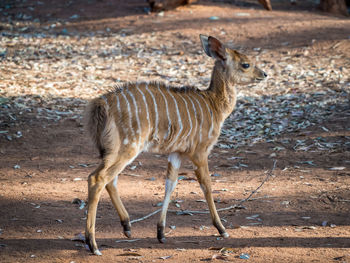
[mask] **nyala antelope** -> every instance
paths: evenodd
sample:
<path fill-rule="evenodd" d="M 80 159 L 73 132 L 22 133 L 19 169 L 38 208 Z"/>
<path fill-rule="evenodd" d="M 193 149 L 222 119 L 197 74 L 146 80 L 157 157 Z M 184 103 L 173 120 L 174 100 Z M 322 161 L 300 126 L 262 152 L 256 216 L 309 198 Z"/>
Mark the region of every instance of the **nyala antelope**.
<path fill-rule="evenodd" d="M 165 195 L 160 217 L 157 227 L 157 237 L 160 243 L 165 243 L 164 231 L 166 222 L 166 215 L 171 195 L 177 183 L 178 173 L 182 159 L 186 157 L 192 161 L 195 167 L 195 173 L 207 202 L 213 224 L 217 229 L 221 236 L 225 238 L 229 236 L 221 222 L 213 201 L 210 177 L 208 167 L 208 156 L 218 138 L 222 124 L 233 110 L 236 102 L 236 85 L 264 80 L 268 76 L 261 70 L 246 56 L 226 46 L 214 37 L 200 35 L 201 44 L 204 51 L 208 56 L 214 58 L 215 62 L 209 87 L 205 90 L 200 90 L 194 87 L 174 88 L 158 82 L 146 83 L 129 83 L 118 87 L 114 90 L 91 101 L 86 110 L 87 127 L 100 153 L 102 161 L 96 170 L 89 175 L 88 182 L 88 208 L 85 237 L 91 252 L 97 255 L 101 255 L 95 239 L 96 210 L 102 190 L 106 188 L 114 206 L 120 218 L 124 233 L 127 237 L 131 237 L 131 226 L 129 216 L 118 194 L 117 185 L 118 175 L 143 151 L 158 153 L 169 153 L 165 187 Z"/>

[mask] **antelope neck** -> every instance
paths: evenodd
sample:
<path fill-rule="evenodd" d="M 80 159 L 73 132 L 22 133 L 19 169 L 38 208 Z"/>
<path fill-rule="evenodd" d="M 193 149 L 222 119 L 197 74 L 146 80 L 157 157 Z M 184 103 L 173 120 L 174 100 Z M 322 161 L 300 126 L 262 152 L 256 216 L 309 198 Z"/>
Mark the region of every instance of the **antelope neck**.
<path fill-rule="evenodd" d="M 236 93 L 235 83 L 233 79 L 227 79 L 225 75 L 223 66 L 217 61 L 213 69 L 212 74 L 211 81 L 208 89 L 207 90 L 208 96 L 210 100 L 212 106 L 222 119 L 225 119 L 233 110 L 235 106 L 236 102 Z"/>

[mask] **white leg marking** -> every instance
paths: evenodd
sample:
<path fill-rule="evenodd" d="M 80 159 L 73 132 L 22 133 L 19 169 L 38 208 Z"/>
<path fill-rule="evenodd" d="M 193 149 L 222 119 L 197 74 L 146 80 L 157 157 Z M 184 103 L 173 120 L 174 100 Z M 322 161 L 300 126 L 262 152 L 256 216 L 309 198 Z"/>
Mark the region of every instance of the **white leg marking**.
<path fill-rule="evenodd" d="M 169 89 L 167 91 L 172 98 L 174 102 L 176 109 L 176 111 L 178 119 L 178 123 L 180 128 L 178 132 L 172 142 L 172 143 L 169 144 L 167 148 L 168 148 L 168 149 L 172 147 L 174 143 L 178 143 L 178 139 L 183 129 L 182 119 L 181 118 L 181 114 L 180 114 L 177 102 L 175 98 L 171 93 Z"/>
<path fill-rule="evenodd" d="M 169 154 L 168 160 L 175 169 L 179 169 L 181 165 L 181 160 L 180 155 L 176 152 Z"/>
<path fill-rule="evenodd" d="M 208 137 L 210 138 L 212 137 L 213 125 L 213 114 L 204 98 L 203 98 L 201 94 L 199 94 L 200 99 L 201 98 L 205 105 L 207 109 L 209 116 L 210 114 L 211 120 L 211 125 L 209 130 Z"/>
<path fill-rule="evenodd" d="M 177 184 L 178 179 L 177 178 L 173 181 L 168 178 L 166 179 L 165 188 L 165 195 L 162 208 L 160 219 L 161 219 L 160 223 L 165 227 L 166 217 L 166 211 L 167 211 L 170 200 L 171 195 L 175 188 Z M 181 163 L 181 159 L 179 154 L 175 152 L 176 153 L 171 153 L 168 158 L 168 160 L 175 170 L 179 170 Z M 176 172 L 177 174 L 177 171 L 173 171 Z"/>
<path fill-rule="evenodd" d="M 141 143 L 141 128 L 140 121 L 138 113 L 138 107 L 134 96 L 130 90 L 127 90 L 127 91 L 131 98 L 133 102 L 135 109 L 135 113 L 137 125 L 138 126 L 137 129 L 136 133 L 138 133 L 138 144 L 140 147 Z M 138 85 L 137 83 L 136 86 Z"/>
<path fill-rule="evenodd" d="M 168 132 L 164 135 L 164 139 L 166 139 L 170 134 L 171 125 L 171 121 L 168 107 L 168 102 L 166 98 L 166 97 L 162 91 L 162 89 L 160 87 L 159 83 L 157 83 L 157 87 L 163 98 L 165 102 L 167 116 L 169 123 L 168 128 Z"/>
<path fill-rule="evenodd" d="M 148 85 L 147 83 L 145 87 L 145 88 L 150 95 L 153 101 L 155 113 L 155 119 L 154 130 L 155 128 L 153 138 L 157 140 L 158 140 L 158 125 L 159 121 L 158 106 L 154 96 L 152 92 L 149 90 Z"/>
<path fill-rule="evenodd" d="M 117 188 L 118 176 L 115 176 L 114 180 L 113 178 L 113 185 L 116 189 Z"/>
<path fill-rule="evenodd" d="M 192 96 L 192 94 L 189 94 L 189 96 L 193 98 L 196 102 L 197 103 L 200 110 L 201 116 L 201 118 L 199 128 L 199 144 L 202 140 L 202 133 L 203 117 L 204 117 L 203 114 L 203 110 L 200 103 L 196 97 Z"/>
<path fill-rule="evenodd" d="M 169 197 L 170 199 L 170 195 L 174 190 L 177 184 L 177 179 L 174 181 L 169 180 L 171 179 L 166 179 L 165 190 L 166 194 L 169 193 Z"/>
<path fill-rule="evenodd" d="M 166 216 L 166 211 L 167 211 L 170 200 L 171 195 L 177 184 L 177 179 L 174 181 L 169 180 L 171 179 L 166 179 L 165 188 L 165 196 L 163 202 L 161 214 L 161 223 L 165 228 Z"/>

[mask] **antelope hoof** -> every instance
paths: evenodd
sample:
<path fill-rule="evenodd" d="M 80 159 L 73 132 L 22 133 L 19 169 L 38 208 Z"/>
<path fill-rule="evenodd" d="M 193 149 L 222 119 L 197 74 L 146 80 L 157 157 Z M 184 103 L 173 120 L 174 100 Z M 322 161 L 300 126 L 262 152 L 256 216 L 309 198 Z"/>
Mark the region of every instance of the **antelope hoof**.
<path fill-rule="evenodd" d="M 130 238 L 131 236 L 131 225 L 129 220 L 124 220 L 126 221 L 121 221 L 121 225 L 123 226 L 123 232 L 126 237 Z"/>
<path fill-rule="evenodd" d="M 164 233 L 164 226 L 157 226 L 157 238 L 160 243 L 166 243 L 166 239 Z"/>
<path fill-rule="evenodd" d="M 102 256 L 102 254 L 97 248 L 93 253 L 93 254 L 98 256 Z"/>
<path fill-rule="evenodd" d="M 123 232 L 126 237 L 131 238 L 132 234 L 131 236 L 131 231 L 126 231 L 124 230 Z"/>
<path fill-rule="evenodd" d="M 164 237 L 159 239 L 158 237 L 159 242 L 163 244 L 166 243 L 166 238 Z"/>
<path fill-rule="evenodd" d="M 95 255 L 101 256 L 102 254 L 97 247 L 92 241 L 92 239 L 88 236 L 86 236 L 85 239 L 85 241 L 89 248 L 91 252 Z"/>
<path fill-rule="evenodd" d="M 227 232 L 223 232 L 222 234 L 221 232 L 221 236 L 224 238 L 229 238 L 229 234 Z"/>

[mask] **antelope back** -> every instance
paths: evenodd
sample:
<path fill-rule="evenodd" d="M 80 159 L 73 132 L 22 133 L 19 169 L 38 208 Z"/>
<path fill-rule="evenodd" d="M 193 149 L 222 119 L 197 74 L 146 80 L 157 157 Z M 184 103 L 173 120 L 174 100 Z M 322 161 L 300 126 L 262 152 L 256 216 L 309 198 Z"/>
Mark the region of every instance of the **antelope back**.
<path fill-rule="evenodd" d="M 197 89 L 190 87 L 180 89 L 169 87 L 160 83 L 130 83 L 117 88 L 115 91 L 110 92 L 98 99 L 107 105 L 109 110 L 109 119 L 113 117 L 122 148 L 135 147 L 138 151 L 141 150 L 155 152 L 171 152 L 175 151 L 190 152 L 198 145 L 202 142 L 217 137 L 218 133 L 212 108 L 205 94 Z"/>

